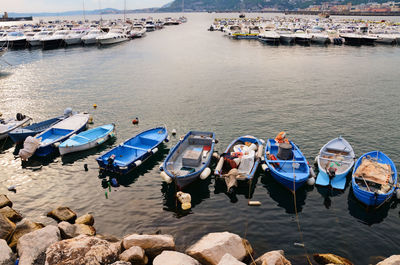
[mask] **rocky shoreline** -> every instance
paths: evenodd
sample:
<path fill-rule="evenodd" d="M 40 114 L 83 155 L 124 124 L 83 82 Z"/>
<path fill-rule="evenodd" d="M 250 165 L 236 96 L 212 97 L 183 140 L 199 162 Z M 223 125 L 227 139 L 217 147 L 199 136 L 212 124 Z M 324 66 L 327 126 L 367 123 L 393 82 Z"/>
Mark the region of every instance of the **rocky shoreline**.
<path fill-rule="evenodd" d="M 108 264 L 119 265 L 144 265 L 148 264 L 159 265 L 276 265 L 287 265 L 294 264 L 284 256 L 284 250 L 275 250 L 267 252 L 255 259 L 253 248 L 247 240 L 235 234 L 228 232 L 209 233 L 203 237 L 183 252 L 177 251 L 174 238 L 170 235 L 154 234 L 129 234 L 120 239 L 115 237 L 96 234 L 93 215 L 87 214 L 77 217 L 76 213 L 67 207 L 58 207 L 46 215 L 56 220 L 59 224 L 46 226 L 28 220 L 12 208 L 13 204 L 6 195 L 0 195 L 0 265 L 50 265 L 54 264 L 65 265 L 79 265 L 83 264 L 98 265 Z M 313 263 L 318 264 L 354 264 L 350 261 L 334 254 L 313 254 Z M 378 263 L 378 265 L 389 265 L 400 264 L 400 255 L 394 255 Z"/>

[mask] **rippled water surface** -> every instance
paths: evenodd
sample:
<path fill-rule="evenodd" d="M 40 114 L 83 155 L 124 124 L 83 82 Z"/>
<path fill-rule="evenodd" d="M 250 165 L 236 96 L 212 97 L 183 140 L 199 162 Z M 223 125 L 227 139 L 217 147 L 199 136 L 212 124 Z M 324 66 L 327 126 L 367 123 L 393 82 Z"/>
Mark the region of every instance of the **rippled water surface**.
<path fill-rule="evenodd" d="M 97 233 L 110 233 L 120 236 L 136 232 L 152 233 L 158 230 L 174 235 L 179 249 L 183 250 L 206 233 L 227 230 L 246 237 L 253 245 L 258 255 L 268 250 L 283 249 L 294 263 L 305 263 L 305 249 L 294 246 L 294 242 L 302 242 L 297 227 L 293 196 L 269 175 L 259 171 L 255 180 L 254 190 L 242 189 L 235 198 L 228 197 L 214 179 L 196 183 L 188 189 L 192 196 L 192 208 L 188 213 L 177 210 L 173 189 L 162 183 L 158 168 L 177 139 L 173 138 L 160 152 L 137 171 L 120 180 L 122 186 L 111 191 L 106 199 L 95 159 L 101 151 L 108 149 L 142 130 L 162 124 L 177 130 L 179 136 L 192 129 L 214 131 L 219 139 L 218 150 L 223 151 L 236 136 L 248 134 L 267 139 L 284 129 L 290 138 L 298 144 L 311 163 L 324 143 L 341 134 L 352 144 L 357 156 L 372 150 L 382 150 L 400 166 L 399 154 L 400 144 L 399 121 L 400 47 L 385 46 L 365 47 L 333 46 L 268 46 L 255 41 L 236 41 L 227 39 L 219 32 L 206 31 L 215 16 L 232 16 L 237 14 L 188 14 L 189 23 L 147 34 L 145 38 L 106 48 L 78 47 L 45 51 L 35 49 L 9 52 L 3 57 L 14 66 L 2 65 L 0 73 L 0 111 L 5 116 L 14 116 L 18 111 L 29 115 L 37 121 L 58 115 L 68 106 L 93 113 L 95 125 L 114 122 L 117 127 L 117 140 L 101 148 L 69 156 L 34 162 L 27 168 L 22 169 L 20 159 L 14 156 L 15 148 L 10 141 L 1 142 L 0 169 L 1 193 L 6 193 L 14 203 L 14 208 L 33 220 L 48 224 L 54 222 L 45 216 L 46 212 L 60 205 L 70 206 L 80 215 L 90 211 L 95 215 Z M 350 185 L 341 193 L 318 187 L 305 187 L 296 193 L 297 210 L 307 253 L 335 253 L 350 259 L 357 264 L 375 263 L 382 256 L 398 254 L 399 230 L 399 208 L 395 200 L 376 211 L 368 210 L 358 203 L 352 194 Z M 247 207 L 249 192 L 254 200 L 262 201 L 260 207 Z M 10 185 L 17 185 L 17 193 L 11 193 L 5 188 Z M 140 120 L 139 126 L 133 126 L 130 121 L 137 116 Z M 95 111 L 91 106 L 95 103 L 99 106 Z M 84 164 L 88 164 L 89 171 L 84 171 Z"/>

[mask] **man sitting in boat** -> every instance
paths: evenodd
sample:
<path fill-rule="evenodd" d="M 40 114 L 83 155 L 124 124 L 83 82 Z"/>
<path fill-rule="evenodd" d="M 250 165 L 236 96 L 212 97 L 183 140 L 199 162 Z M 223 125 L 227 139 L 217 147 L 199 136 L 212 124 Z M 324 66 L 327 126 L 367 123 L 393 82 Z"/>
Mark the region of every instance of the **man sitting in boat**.
<path fill-rule="evenodd" d="M 280 144 L 281 143 L 289 143 L 289 141 L 286 137 L 286 132 L 283 131 L 281 132 L 277 135 L 275 139 L 276 143 Z"/>

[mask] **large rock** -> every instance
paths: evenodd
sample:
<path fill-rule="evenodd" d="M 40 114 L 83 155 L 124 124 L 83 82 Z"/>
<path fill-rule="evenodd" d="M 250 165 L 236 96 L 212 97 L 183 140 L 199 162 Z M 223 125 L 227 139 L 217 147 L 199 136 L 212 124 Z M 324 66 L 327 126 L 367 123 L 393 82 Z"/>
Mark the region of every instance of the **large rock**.
<path fill-rule="evenodd" d="M 47 216 L 52 218 L 59 222 L 64 221 L 71 222 L 69 223 L 74 223 L 74 222 L 76 218 L 76 213 L 72 211 L 69 207 L 59 207 L 47 213 Z"/>
<path fill-rule="evenodd" d="M 15 261 L 15 256 L 10 247 L 8 246 L 6 241 L 2 239 L 0 239 L 0 265 L 13 265 Z"/>
<path fill-rule="evenodd" d="M 121 243 L 111 243 L 93 236 L 81 235 L 71 239 L 64 240 L 53 244 L 46 250 L 46 265 L 51 265 L 55 264 L 60 265 L 78 265 L 85 264 L 96 265 L 111 264 L 117 261 L 121 250 Z"/>
<path fill-rule="evenodd" d="M 42 224 L 33 222 L 28 219 L 24 218 L 21 222 L 17 223 L 14 233 L 13 233 L 11 238 L 9 241 L 9 245 L 11 248 L 15 248 L 17 245 L 18 239 L 24 235 L 29 233 L 43 228 L 45 226 Z"/>
<path fill-rule="evenodd" d="M 0 239 L 8 240 L 14 231 L 16 225 L 7 218 L 0 214 Z"/>
<path fill-rule="evenodd" d="M 347 265 L 353 265 L 353 263 L 345 258 L 339 256 L 334 254 L 326 253 L 328 254 L 313 254 L 314 260 L 320 264 L 330 264 L 328 263 Z"/>
<path fill-rule="evenodd" d="M 163 251 L 161 254 L 156 257 L 153 261 L 153 265 L 201 265 L 198 261 L 187 255 L 179 252 L 173 251 Z"/>
<path fill-rule="evenodd" d="M 219 262 L 218 265 L 246 265 L 246 264 L 240 261 L 239 261 L 234 257 L 228 253 L 224 255 Z"/>
<path fill-rule="evenodd" d="M 82 216 L 77 218 L 75 222 L 77 224 L 83 224 L 91 226 L 95 225 L 94 224 L 94 217 L 90 214 L 86 214 Z"/>
<path fill-rule="evenodd" d="M 214 265 L 218 264 L 221 259 L 226 253 L 230 254 L 238 260 L 243 261 L 248 255 L 248 254 L 253 252 L 251 247 L 247 240 L 244 240 L 239 236 L 235 234 L 227 232 L 221 232 L 217 233 L 211 233 L 204 236 L 197 242 L 186 250 L 186 253 L 191 256 L 205 265 Z"/>
<path fill-rule="evenodd" d="M 76 227 L 68 222 L 64 221 L 63 221 L 59 223 L 58 222 L 58 227 L 60 231 L 62 239 L 67 239 L 75 237 L 75 233 Z"/>
<path fill-rule="evenodd" d="M 8 206 L 6 206 L 0 209 L 0 214 L 7 218 L 11 221 L 15 223 L 16 223 L 22 220 L 22 216 L 16 211 Z"/>
<path fill-rule="evenodd" d="M 12 203 L 8 198 L 6 195 L 2 194 L 0 196 L 0 208 L 2 208 L 8 206 L 11 208 L 13 204 Z"/>
<path fill-rule="evenodd" d="M 54 243 L 60 241 L 60 232 L 58 228 L 54 225 L 50 225 L 43 228 L 24 235 L 19 238 L 17 246 L 18 254 L 20 258 L 19 265 L 34 265 L 44 264 L 45 258 L 45 253 L 47 248 Z"/>
<path fill-rule="evenodd" d="M 101 239 L 105 240 L 112 243 L 119 242 L 120 240 L 120 239 L 112 235 L 104 234 L 96 234 L 96 238 L 97 237 Z"/>
<path fill-rule="evenodd" d="M 282 250 L 274 250 L 276 251 L 271 251 L 264 254 L 262 256 L 255 260 L 255 264 L 258 265 L 262 265 L 266 264 L 271 265 L 291 265 L 291 262 L 284 257 L 284 251 Z"/>
<path fill-rule="evenodd" d="M 175 250 L 175 245 L 174 238 L 170 235 L 145 235 L 134 234 L 127 236 L 123 239 L 122 243 L 124 248 L 127 249 L 131 248 L 133 246 L 138 246 L 145 250 L 147 256 L 151 259 L 158 255 L 165 250 Z"/>
<path fill-rule="evenodd" d="M 400 265 L 400 255 L 393 255 L 388 258 L 376 264 L 379 265 Z"/>
<path fill-rule="evenodd" d="M 119 258 L 121 261 L 130 262 L 136 265 L 143 265 L 147 264 L 148 260 L 147 255 L 146 257 L 145 252 L 141 247 L 137 246 L 132 246 L 134 247 L 129 248 L 119 255 Z"/>
<path fill-rule="evenodd" d="M 85 235 L 94 236 L 96 233 L 96 231 L 94 227 L 84 224 L 75 224 L 75 236 L 81 235 Z"/>

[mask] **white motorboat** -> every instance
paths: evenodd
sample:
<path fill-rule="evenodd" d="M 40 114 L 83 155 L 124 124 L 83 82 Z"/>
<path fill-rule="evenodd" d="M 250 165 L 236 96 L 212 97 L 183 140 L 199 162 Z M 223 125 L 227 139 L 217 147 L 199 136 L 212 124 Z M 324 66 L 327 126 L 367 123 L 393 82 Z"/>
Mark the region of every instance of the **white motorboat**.
<path fill-rule="evenodd" d="M 30 123 L 32 119 L 31 118 L 20 113 L 18 113 L 15 118 L 11 118 L 7 120 L 0 118 L 0 140 L 4 139 L 7 137 L 8 133 L 20 127 L 24 127 L 30 124 Z"/>
<path fill-rule="evenodd" d="M 86 35 L 88 31 L 79 29 L 73 29 L 75 30 L 71 30 L 69 34 L 64 38 L 64 41 L 66 45 L 74 45 L 81 44 L 82 42 L 82 37 Z"/>
<path fill-rule="evenodd" d="M 299 29 L 301 30 L 296 30 L 294 34 L 296 43 L 303 44 L 310 44 L 311 42 L 311 35 L 307 33 L 303 30 Z"/>
<path fill-rule="evenodd" d="M 268 30 L 261 33 L 259 35 L 259 40 L 266 43 L 273 44 L 279 44 L 280 42 L 280 37 L 281 37 L 276 31 L 272 30 Z"/>
<path fill-rule="evenodd" d="M 105 34 L 105 32 L 99 29 L 93 29 L 89 31 L 87 35 L 86 35 L 81 38 L 82 42 L 86 45 L 96 44 L 97 42 L 97 37 L 101 36 Z"/>
<path fill-rule="evenodd" d="M 54 34 L 47 36 L 46 36 L 41 39 L 42 47 L 44 49 L 48 49 L 61 47 L 61 46 L 65 45 L 64 39 L 68 35 L 70 31 L 68 30 L 59 30 L 54 33 Z"/>
<path fill-rule="evenodd" d="M 46 37 L 50 36 L 54 33 L 51 31 L 42 31 L 34 34 L 34 36 L 28 37 L 27 36 L 27 40 L 30 46 L 38 46 L 42 45 L 41 40 Z"/>
<path fill-rule="evenodd" d="M 156 27 L 156 26 L 152 20 L 147 20 L 145 26 L 146 32 L 148 32 L 155 31 Z"/>
<path fill-rule="evenodd" d="M 280 35 L 280 39 L 281 43 L 288 44 L 294 43 L 295 41 L 295 36 L 294 34 L 290 29 L 286 28 L 279 28 L 276 32 Z"/>
<path fill-rule="evenodd" d="M 386 44 L 393 45 L 397 43 L 397 36 L 393 34 L 385 32 L 386 31 L 376 31 L 372 34 L 378 39 L 374 42 L 381 44 Z"/>
<path fill-rule="evenodd" d="M 329 34 L 323 31 L 314 31 L 314 30 L 310 33 L 311 37 L 311 42 L 319 44 L 328 44 L 330 41 Z"/>
<path fill-rule="evenodd" d="M 119 28 L 116 28 L 112 29 L 106 34 L 100 36 L 96 38 L 99 44 L 101 45 L 105 45 L 114 44 L 126 41 L 128 40 L 128 38 L 124 31 L 125 30 L 123 30 Z"/>
<path fill-rule="evenodd" d="M 7 32 L 3 31 L 1 31 L 0 34 L 0 47 L 7 46 Z"/>
<path fill-rule="evenodd" d="M 130 32 L 129 37 L 132 38 L 139 38 L 144 36 L 146 32 L 146 29 L 140 24 L 134 24 Z"/>
<path fill-rule="evenodd" d="M 25 48 L 27 43 L 26 41 L 26 37 L 23 32 L 15 31 L 13 32 L 9 32 L 7 35 L 6 39 L 8 43 L 8 47 L 11 48 Z"/>

